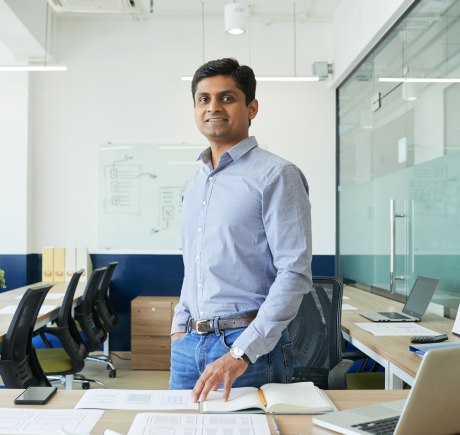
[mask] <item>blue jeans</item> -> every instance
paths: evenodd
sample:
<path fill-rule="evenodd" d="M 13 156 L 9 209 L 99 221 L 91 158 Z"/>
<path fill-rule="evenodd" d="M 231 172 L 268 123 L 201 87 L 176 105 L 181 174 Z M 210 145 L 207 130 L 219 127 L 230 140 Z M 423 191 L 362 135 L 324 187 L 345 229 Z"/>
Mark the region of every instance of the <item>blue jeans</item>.
<path fill-rule="evenodd" d="M 197 381 L 203 372 L 206 366 L 229 352 L 230 348 L 245 328 L 220 331 L 219 335 L 213 333 L 199 334 L 193 329 L 178 339 L 173 341 L 171 345 L 171 374 L 169 388 L 173 390 L 186 389 L 193 389 Z M 267 383 L 291 383 L 294 361 L 294 351 L 286 328 L 275 348 L 270 353 L 260 356 L 254 364 L 250 364 L 244 373 L 233 381 L 232 387 L 254 387 L 258 388 Z"/>

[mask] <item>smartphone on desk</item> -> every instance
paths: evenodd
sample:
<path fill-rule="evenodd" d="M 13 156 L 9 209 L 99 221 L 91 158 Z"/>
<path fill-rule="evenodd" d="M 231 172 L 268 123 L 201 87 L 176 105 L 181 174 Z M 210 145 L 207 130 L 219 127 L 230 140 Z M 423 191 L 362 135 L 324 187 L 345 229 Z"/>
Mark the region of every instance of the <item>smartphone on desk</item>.
<path fill-rule="evenodd" d="M 57 387 L 39 387 L 34 386 L 30 387 L 14 400 L 14 404 L 19 405 L 42 405 L 46 404 L 49 400 L 57 391 Z"/>

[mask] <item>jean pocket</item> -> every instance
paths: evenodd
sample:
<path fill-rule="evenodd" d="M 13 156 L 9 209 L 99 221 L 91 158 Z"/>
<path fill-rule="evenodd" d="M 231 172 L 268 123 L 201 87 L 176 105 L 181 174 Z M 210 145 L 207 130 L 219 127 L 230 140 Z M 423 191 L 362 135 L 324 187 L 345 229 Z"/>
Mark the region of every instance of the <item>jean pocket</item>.
<path fill-rule="evenodd" d="M 291 341 L 282 346 L 282 350 L 284 358 L 284 362 L 286 371 L 286 383 L 291 383 L 293 374 L 293 372 L 295 357 L 293 346 L 293 344 Z"/>
<path fill-rule="evenodd" d="M 171 340 L 171 346 L 176 343 L 180 342 L 181 341 L 190 334 L 188 332 L 186 333 L 182 336 L 175 340 Z"/>
<path fill-rule="evenodd" d="M 221 331 L 220 341 L 223 349 L 227 351 L 229 351 L 232 346 L 237 339 L 245 329 L 246 328 L 240 328 L 236 329 L 233 329 L 229 330 Z"/>

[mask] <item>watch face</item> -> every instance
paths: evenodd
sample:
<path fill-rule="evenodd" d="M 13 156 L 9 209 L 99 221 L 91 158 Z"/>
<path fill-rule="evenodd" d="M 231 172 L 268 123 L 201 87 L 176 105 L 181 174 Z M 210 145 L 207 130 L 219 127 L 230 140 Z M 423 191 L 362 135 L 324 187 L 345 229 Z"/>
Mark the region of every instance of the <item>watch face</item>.
<path fill-rule="evenodd" d="M 232 347 L 231 350 L 231 352 L 235 357 L 240 358 L 244 355 L 244 353 L 243 351 L 236 347 Z"/>

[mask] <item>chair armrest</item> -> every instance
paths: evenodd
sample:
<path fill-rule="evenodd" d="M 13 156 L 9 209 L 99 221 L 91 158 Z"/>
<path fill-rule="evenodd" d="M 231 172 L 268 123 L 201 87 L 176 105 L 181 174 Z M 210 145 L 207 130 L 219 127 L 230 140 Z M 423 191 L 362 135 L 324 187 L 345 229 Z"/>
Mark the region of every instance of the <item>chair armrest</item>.
<path fill-rule="evenodd" d="M 343 360 L 335 366 L 329 373 L 328 382 L 329 389 L 334 390 L 347 390 L 347 382 L 346 375 L 350 368 L 353 366 L 354 362 L 349 360 Z"/>

